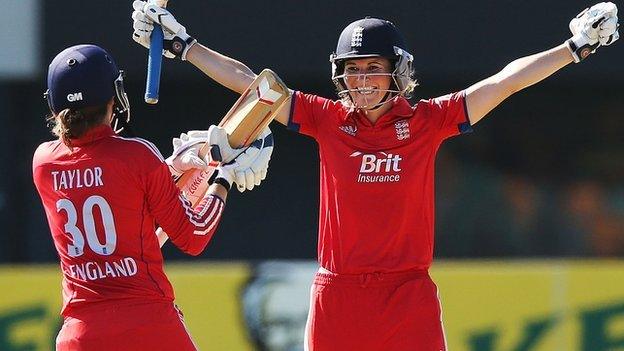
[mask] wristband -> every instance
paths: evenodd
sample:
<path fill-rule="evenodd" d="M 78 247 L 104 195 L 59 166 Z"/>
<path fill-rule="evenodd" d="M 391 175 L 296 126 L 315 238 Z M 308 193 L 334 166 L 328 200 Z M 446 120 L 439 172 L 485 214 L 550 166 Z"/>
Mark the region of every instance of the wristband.
<path fill-rule="evenodd" d="M 219 177 L 219 169 L 215 169 L 215 170 L 211 176 L 208 180 L 208 185 L 217 184 L 221 185 L 227 190 L 225 191 L 229 191 L 231 187 L 231 185 L 229 181 L 222 177 Z"/>
<path fill-rule="evenodd" d="M 217 184 L 221 185 L 225 188 L 228 193 L 231 187 L 230 183 L 225 179 L 223 178 L 216 178 L 213 184 Z"/>
<path fill-rule="evenodd" d="M 579 47 L 575 41 L 575 38 L 571 38 L 566 41 L 567 46 L 573 56 L 575 63 L 579 63 L 589 56 L 600 44 L 598 43 L 591 45 L 589 43 L 585 43 Z"/>
<path fill-rule="evenodd" d="M 192 45 L 193 46 L 197 41 L 194 38 L 189 36 L 185 39 L 176 35 L 175 37 L 170 40 L 166 40 L 164 43 L 164 48 L 174 54 L 176 58 L 178 58 L 184 61 L 186 60 L 186 54 Z"/>

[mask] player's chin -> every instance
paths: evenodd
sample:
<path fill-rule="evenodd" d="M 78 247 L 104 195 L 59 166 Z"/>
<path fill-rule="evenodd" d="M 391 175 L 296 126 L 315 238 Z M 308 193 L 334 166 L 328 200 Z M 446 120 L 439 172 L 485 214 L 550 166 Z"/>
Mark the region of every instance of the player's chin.
<path fill-rule="evenodd" d="M 361 108 L 366 108 L 374 106 L 380 103 L 383 97 L 380 92 L 373 92 L 375 93 L 367 94 L 356 93 L 352 97 L 356 105 Z"/>

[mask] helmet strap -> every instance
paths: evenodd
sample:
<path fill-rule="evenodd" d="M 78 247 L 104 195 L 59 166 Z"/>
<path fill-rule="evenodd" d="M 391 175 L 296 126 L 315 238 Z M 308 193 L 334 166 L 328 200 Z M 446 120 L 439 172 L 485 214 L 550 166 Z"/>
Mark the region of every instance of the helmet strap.
<path fill-rule="evenodd" d="M 111 125 L 114 131 L 118 134 L 125 132 L 126 135 L 133 134 L 129 129 L 130 115 L 130 105 L 124 88 L 123 81 L 125 74 L 123 70 L 120 70 L 120 74 L 114 83 L 115 91 L 113 114 Z"/>

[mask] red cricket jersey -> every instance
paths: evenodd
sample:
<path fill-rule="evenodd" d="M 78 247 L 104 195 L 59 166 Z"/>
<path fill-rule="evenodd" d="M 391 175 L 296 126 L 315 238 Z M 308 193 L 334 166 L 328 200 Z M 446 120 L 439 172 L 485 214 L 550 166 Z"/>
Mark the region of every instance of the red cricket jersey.
<path fill-rule="evenodd" d="M 70 315 L 75 309 L 108 302 L 117 303 L 135 301 L 174 301 L 173 289 L 163 270 L 163 258 L 155 233 L 157 223 L 168 233 L 172 242 L 182 250 L 190 254 L 199 254 L 210 240 L 220 219 L 224 204 L 220 198 L 211 196 L 205 198 L 194 211 L 177 188 L 160 152 L 152 143 L 140 138 L 123 138 L 116 135 L 108 125 L 95 128 L 79 139 L 72 139 L 72 151 L 59 140 L 42 143 L 35 152 L 33 160 L 33 172 L 34 182 L 42 200 L 63 273 L 63 315 Z"/>
<path fill-rule="evenodd" d="M 434 233 L 434 163 L 437 150 L 444 139 L 471 130 L 467 115 L 464 91 L 428 100 L 422 100 L 412 107 L 403 97 L 394 98 L 392 109 L 373 124 L 357 111 L 351 110 L 339 101 L 334 101 L 313 95 L 297 92 L 293 95 L 289 128 L 313 137 L 318 142 L 320 158 L 320 199 L 318 255 L 320 265 L 334 273 L 353 274 L 371 272 L 387 272 L 429 268 L 433 257 Z"/>

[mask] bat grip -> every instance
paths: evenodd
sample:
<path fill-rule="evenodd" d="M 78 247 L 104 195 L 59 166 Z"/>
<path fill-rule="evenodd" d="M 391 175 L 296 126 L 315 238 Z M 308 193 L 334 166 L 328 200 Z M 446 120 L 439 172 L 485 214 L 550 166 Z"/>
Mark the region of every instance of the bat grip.
<path fill-rule="evenodd" d="M 146 91 L 145 96 L 145 102 L 149 104 L 156 104 L 158 101 L 162 59 L 163 43 L 163 32 L 161 26 L 155 23 L 150 39 L 150 46 L 148 58 L 147 71 Z"/>

